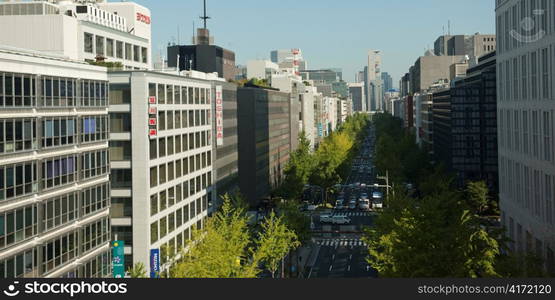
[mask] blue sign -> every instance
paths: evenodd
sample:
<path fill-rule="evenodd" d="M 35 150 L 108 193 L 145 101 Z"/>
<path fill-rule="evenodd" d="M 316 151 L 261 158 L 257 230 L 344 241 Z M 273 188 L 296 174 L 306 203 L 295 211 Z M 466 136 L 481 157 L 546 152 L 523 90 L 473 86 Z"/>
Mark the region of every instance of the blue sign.
<path fill-rule="evenodd" d="M 160 272 L 160 250 L 158 249 L 151 249 L 150 252 L 150 271 L 151 269 L 150 276 L 152 278 L 159 278 Z"/>
<path fill-rule="evenodd" d="M 318 123 L 318 136 L 321 137 L 323 136 L 323 127 L 321 123 Z"/>

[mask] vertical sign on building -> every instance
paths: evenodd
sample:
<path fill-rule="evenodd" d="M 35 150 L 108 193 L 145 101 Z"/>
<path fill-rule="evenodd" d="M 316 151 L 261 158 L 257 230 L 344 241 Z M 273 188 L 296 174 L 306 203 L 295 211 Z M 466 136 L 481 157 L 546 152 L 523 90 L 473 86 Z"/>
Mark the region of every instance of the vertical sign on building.
<path fill-rule="evenodd" d="M 160 276 L 160 250 L 158 249 L 151 249 L 150 252 L 150 270 L 151 270 L 150 274 L 150 278 L 159 278 Z"/>
<path fill-rule="evenodd" d="M 152 96 L 151 95 L 148 99 L 148 105 L 149 103 L 148 112 L 148 123 L 149 127 L 148 132 L 150 138 L 153 138 L 157 136 L 157 106 L 156 108 L 157 101 L 156 97 Z"/>
<path fill-rule="evenodd" d="M 125 274 L 124 255 L 124 241 L 118 240 L 112 242 L 112 269 L 113 277 L 116 278 L 124 278 Z"/>
<path fill-rule="evenodd" d="M 216 142 L 217 146 L 222 146 L 223 144 L 223 103 L 222 86 L 216 86 L 215 101 L 215 112 L 216 134 Z"/>

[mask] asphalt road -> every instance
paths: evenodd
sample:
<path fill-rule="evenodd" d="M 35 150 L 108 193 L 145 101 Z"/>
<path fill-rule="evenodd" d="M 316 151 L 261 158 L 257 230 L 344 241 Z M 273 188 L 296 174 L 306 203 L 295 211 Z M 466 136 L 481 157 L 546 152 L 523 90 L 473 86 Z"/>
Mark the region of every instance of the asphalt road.
<path fill-rule="evenodd" d="M 345 214 L 353 221 L 348 225 L 334 225 L 320 223 L 319 214 L 313 216 L 314 230 L 315 236 L 314 245 L 318 251 L 318 257 L 309 272 L 309 278 L 362 278 L 377 277 L 377 271 L 371 268 L 366 261 L 367 248 L 361 239 L 361 230 L 366 226 L 372 226 L 375 213 L 356 209 L 333 210 L 333 214 Z M 371 156 L 374 152 L 373 145 L 373 134 L 370 130 L 360 150 L 359 156 L 355 159 L 350 174 L 343 187 L 345 203 L 348 203 L 352 196 L 358 200 L 361 193 L 366 192 L 371 199 L 373 188 L 368 186 L 373 184 L 375 176 L 373 169 Z M 357 183 L 368 185 L 347 187 L 346 186 Z M 362 172 L 360 166 L 364 166 Z"/>

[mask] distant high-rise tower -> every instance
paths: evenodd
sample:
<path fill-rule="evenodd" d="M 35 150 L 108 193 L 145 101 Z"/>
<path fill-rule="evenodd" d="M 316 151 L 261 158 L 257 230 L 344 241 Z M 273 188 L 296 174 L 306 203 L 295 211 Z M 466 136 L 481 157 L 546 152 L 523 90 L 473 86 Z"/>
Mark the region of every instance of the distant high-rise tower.
<path fill-rule="evenodd" d="M 383 83 L 383 92 L 384 94 L 393 88 L 393 82 L 392 77 L 387 73 L 389 72 L 383 72 L 382 71 L 381 76 Z"/>
<path fill-rule="evenodd" d="M 381 77 L 381 66 L 382 64 L 381 51 L 377 50 L 370 50 L 368 53 L 368 70 L 367 75 L 368 95 L 367 99 L 368 103 L 367 107 L 369 111 L 379 111 L 383 110 L 383 83 Z"/>

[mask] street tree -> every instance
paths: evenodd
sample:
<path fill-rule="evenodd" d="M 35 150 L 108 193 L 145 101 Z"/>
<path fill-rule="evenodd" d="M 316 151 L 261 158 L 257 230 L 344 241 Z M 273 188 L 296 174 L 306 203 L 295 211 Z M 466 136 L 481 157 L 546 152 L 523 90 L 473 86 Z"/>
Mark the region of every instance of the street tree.
<path fill-rule="evenodd" d="M 148 278 L 147 273 L 145 265 L 141 262 L 139 262 L 134 265 L 134 266 L 129 268 L 128 271 L 129 276 L 132 278 Z"/>
<path fill-rule="evenodd" d="M 267 216 L 261 225 L 262 229 L 258 234 L 257 247 L 254 261 L 260 261 L 271 274 L 274 279 L 281 262 L 290 251 L 298 247 L 300 243 L 294 231 L 290 230 L 287 225 L 283 222 L 283 218 L 278 216 L 272 211 L 268 217 Z"/>

